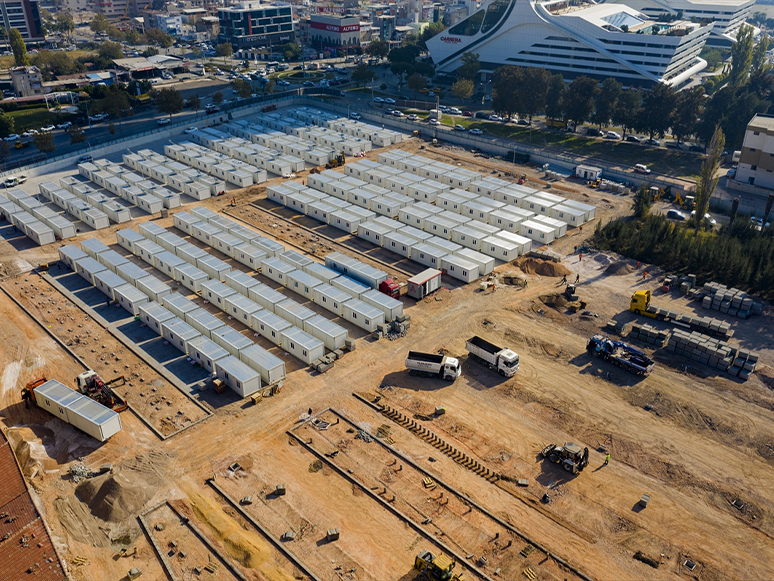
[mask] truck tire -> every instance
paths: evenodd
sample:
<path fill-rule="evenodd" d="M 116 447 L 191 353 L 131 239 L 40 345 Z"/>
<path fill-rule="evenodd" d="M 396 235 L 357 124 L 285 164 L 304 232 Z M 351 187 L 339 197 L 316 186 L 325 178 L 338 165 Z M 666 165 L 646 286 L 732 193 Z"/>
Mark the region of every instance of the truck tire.
<path fill-rule="evenodd" d="M 572 469 L 572 466 L 568 464 L 563 464 L 563 468 L 567 471 L 570 472 L 574 471 Z"/>
<path fill-rule="evenodd" d="M 449 382 L 453 382 L 455 378 L 452 376 L 445 376 L 444 379 Z"/>
<path fill-rule="evenodd" d="M 413 369 L 410 370 L 410 374 L 411 376 L 415 376 L 419 375 L 418 371 Z"/>
<path fill-rule="evenodd" d="M 505 372 L 501 369 L 497 371 L 499 372 L 498 373 L 502 376 L 504 377 L 505 376 Z"/>
<path fill-rule="evenodd" d="M 640 309 L 635 309 L 634 313 L 639 316 L 640 315 L 642 314 Z"/>
<path fill-rule="evenodd" d="M 549 456 L 549 461 L 553 463 L 557 463 L 559 462 L 559 458 L 558 454 L 554 453 L 551 453 Z"/>
<path fill-rule="evenodd" d="M 421 371 L 420 374 L 421 377 L 425 378 L 427 377 L 427 373 L 425 371 Z"/>

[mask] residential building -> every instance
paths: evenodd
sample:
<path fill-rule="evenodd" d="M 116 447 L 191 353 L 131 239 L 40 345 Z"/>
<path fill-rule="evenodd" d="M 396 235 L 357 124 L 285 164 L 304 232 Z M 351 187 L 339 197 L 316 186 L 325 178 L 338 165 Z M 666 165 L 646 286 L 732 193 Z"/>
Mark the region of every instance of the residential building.
<path fill-rule="evenodd" d="M 204 16 L 197 19 L 196 25 L 196 32 L 203 32 L 209 35 L 209 39 L 216 40 L 220 32 L 219 18 L 212 16 Z"/>
<path fill-rule="evenodd" d="M 11 1 L 0 1 L 0 16 L 2 19 L 2 25 L 7 32 L 15 28 L 20 32 L 23 40 L 27 43 L 41 42 L 45 40 L 45 36 L 42 30 L 41 20 L 39 8 L 39 4 L 37 0 L 15 0 Z"/>
<path fill-rule="evenodd" d="M 261 47 L 285 44 L 289 42 L 294 42 L 294 34 L 292 10 L 291 6 L 264 5 L 258 2 L 243 2 L 237 5 L 218 9 L 219 27 L 219 42 L 230 42 L 235 50 L 239 50 L 253 47 Z"/>
<path fill-rule="evenodd" d="M 379 31 L 379 36 L 383 39 L 388 41 L 393 39 L 396 27 L 396 16 L 387 14 L 388 15 L 381 15 L 373 17 L 373 27 Z"/>
<path fill-rule="evenodd" d="M 323 51 L 334 52 L 340 49 L 346 53 L 360 45 L 360 20 L 358 16 L 346 16 L 313 14 L 310 19 L 310 44 L 316 49 Z"/>
<path fill-rule="evenodd" d="M 713 24 L 704 25 L 688 21 L 654 22 L 645 15 L 626 5 L 616 3 L 568 5 L 564 0 L 491 0 L 464 20 L 439 34 L 426 43 L 439 72 L 452 73 L 460 66 L 463 53 L 471 51 L 479 54 L 483 76 L 488 76 L 499 66 L 508 65 L 544 67 L 569 81 L 578 76 L 584 75 L 601 80 L 612 76 L 626 86 L 649 87 L 661 82 L 679 88 L 708 65 L 699 55 L 713 28 Z"/>
<path fill-rule="evenodd" d="M 42 78 L 40 71 L 36 66 L 20 66 L 11 68 L 11 78 L 14 91 L 16 97 L 27 97 L 44 94 L 45 90 L 43 85 Z"/>
<path fill-rule="evenodd" d="M 183 23 L 186 24 L 195 25 L 198 20 L 203 17 L 207 16 L 207 11 L 203 8 L 189 8 L 181 10 L 181 14 Z"/>
<path fill-rule="evenodd" d="M 175 36 L 181 36 L 183 32 L 183 24 L 181 14 L 169 14 L 157 11 L 147 11 L 143 14 L 145 30 L 156 28 L 168 34 Z"/>
<path fill-rule="evenodd" d="M 719 46 L 729 48 L 734 41 L 739 28 L 754 11 L 755 0 L 613 0 L 631 7 L 641 12 L 654 20 L 665 15 L 692 20 L 703 24 L 714 23 L 714 27 L 707 42 L 707 46 Z"/>
<path fill-rule="evenodd" d="M 90 4 L 90 9 L 96 13 L 104 15 L 110 21 L 121 20 L 128 17 L 134 17 L 138 16 L 139 12 L 137 4 L 137 0 L 93 0 Z"/>
<path fill-rule="evenodd" d="M 735 180 L 743 184 L 774 190 L 774 115 L 757 114 L 748 124 L 745 135 L 736 174 Z"/>

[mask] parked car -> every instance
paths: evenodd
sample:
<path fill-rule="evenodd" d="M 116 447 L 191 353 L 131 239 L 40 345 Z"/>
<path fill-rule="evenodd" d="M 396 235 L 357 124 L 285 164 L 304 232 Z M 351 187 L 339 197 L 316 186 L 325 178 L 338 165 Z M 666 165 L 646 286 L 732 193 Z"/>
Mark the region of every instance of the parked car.
<path fill-rule="evenodd" d="M 620 140 L 621 138 L 620 134 L 614 131 L 607 131 L 604 136 L 605 139 L 609 139 Z"/>
<path fill-rule="evenodd" d="M 498 115 L 490 115 L 488 118 L 488 120 L 493 121 L 501 121 L 504 119 Z"/>
<path fill-rule="evenodd" d="M 602 135 L 600 130 L 593 128 L 590 127 L 586 129 L 586 135 L 588 136 L 592 136 L 597 137 Z"/>
<path fill-rule="evenodd" d="M 757 230 L 761 230 L 764 226 L 764 223 L 762 219 L 753 216 L 752 218 L 751 216 L 751 223 Z M 767 222 L 766 221 L 765 226 L 765 227 L 769 227 L 771 223 Z"/>
<path fill-rule="evenodd" d="M 483 135 L 483 131 L 477 128 L 476 128 L 468 130 L 470 131 L 468 132 L 473 135 Z"/>
<path fill-rule="evenodd" d="M 41 128 L 41 131 L 48 132 L 54 131 L 57 128 L 53 125 L 48 125 Z"/>
<path fill-rule="evenodd" d="M 5 188 L 13 187 L 24 184 L 28 180 L 27 176 L 23 175 L 18 176 L 10 177 L 5 180 L 4 185 Z"/>
<path fill-rule="evenodd" d="M 441 125 L 441 123 L 436 119 L 430 119 L 429 122 L 430 125 L 437 126 Z"/>
<path fill-rule="evenodd" d="M 356 112 L 351 112 L 350 114 L 350 118 L 352 119 L 359 120 L 363 117 L 358 113 Z"/>
<path fill-rule="evenodd" d="M 305 81 L 303 84 L 304 87 L 314 87 L 314 83 L 310 81 Z M 374 101 L 376 102 L 376 98 Z"/>
<path fill-rule="evenodd" d="M 383 103 L 386 101 L 382 98 L 377 96 L 378 97 L 374 97 L 373 102 L 376 103 Z"/>
<path fill-rule="evenodd" d="M 187 128 L 184 131 L 185 134 L 190 134 L 196 131 L 198 131 L 198 127 L 192 126 Z"/>
<path fill-rule="evenodd" d="M 218 106 L 213 104 L 208 104 L 205 108 L 205 112 L 208 113 L 212 113 L 219 112 L 220 110 Z"/>
<path fill-rule="evenodd" d="M 694 143 L 695 144 L 692 144 L 688 147 L 689 151 L 703 153 L 705 152 L 705 148 L 702 145 Z"/>
<path fill-rule="evenodd" d="M 77 159 L 76 164 L 90 163 L 94 160 L 91 154 L 84 154 Z"/>
<path fill-rule="evenodd" d="M 394 114 L 394 110 L 390 108 L 389 108 L 384 111 L 384 113 L 387 115 L 392 115 Z"/>
<path fill-rule="evenodd" d="M 661 145 L 661 144 L 660 140 L 647 138 L 648 139 L 644 139 L 642 143 L 653 146 L 657 147 Z"/>
<path fill-rule="evenodd" d="M 630 142 L 639 143 L 643 141 L 644 140 L 640 137 L 635 135 L 631 135 L 631 134 L 626 136 L 626 141 Z"/>
<path fill-rule="evenodd" d="M 675 220 L 682 221 L 686 220 L 687 217 L 684 213 L 677 210 L 672 209 L 667 212 L 667 218 Z"/>
<path fill-rule="evenodd" d="M 530 121 L 527 119 L 519 119 L 518 122 L 519 125 L 529 126 L 530 125 Z"/>
<path fill-rule="evenodd" d="M 454 130 L 457 131 L 464 131 L 466 130 L 464 126 L 457 124 L 454 126 Z"/>
<path fill-rule="evenodd" d="M 462 115 L 466 117 L 472 117 L 472 115 L 471 111 L 467 110 L 463 111 Z"/>
<path fill-rule="evenodd" d="M 407 119 L 411 121 L 415 121 L 419 120 L 419 117 L 415 114 L 411 114 L 407 116 Z"/>
<path fill-rule="evenodd" d="M 710 225 L 714 226 L 718 223 L 717 222 L 709 213 L 705 213 L 704 216 L 704 221 L 708 221 Z M 690 215 L 692 219 L 694 218 L 696 214 L 696 210 L 693 210 Z"/>
<path fill-rule="evenodd" d="M 171 122 L 169 118 L 162 118 L 157 120 L 157 124 L 160 125 L 165 125 L 170 123 Z"/>
<path fill-rule="evenodd" d="M 393 112 L 393 116 L 401 118 L 404 117 L 404 113 L 398 110 L 396 110 Z"/>
<path fill-rule="evenodd" d="M 734 179 L 736 176 L 736 172 L 737 172 L 736 168 L 732 168 L 728 170 L 727 174 L 726 174 L 728 178 Z"/>
<path fill-rule="evenodd" d="M 19 140 L 19 135 L 14 133 L 15 134 L 11 134 L 4 138 L 5 141 L 8 142 L 12 142 L 17 140 L 18 138 Z"/>
<path fill-rule="evenodd" d="M 34 136 L 36 134 L 29 131 L 27 131 L 22 134 L 22 137 L 29 138 Z"/>
<path fill-rule="evenodd" d="M 385 98 L 384 101 L 387 104 L 396 104 L 396 103 L 395 99 L 391 98 L 387 97 L 389 98 Z"/>
<path fill-rule="evenodd" d="M 682 150 L 686 147 L 682 143 L 675 141 L 668 141 L 665 146 L 668 148 L 673 149 Z"/>
<path fill-rule="evenodd" d="M 58 125 L 57 126 L 58 129 L 66 130 L 70 128 L 72 126 L 72 122 L 68 121 L 65 122 Z"/>
<path fill-rule="evenodd" d="M 634 169 L 636 173 L 646 174 L 650 174 L 652 172 L 651 171 L 648 167 L 643 164 L 635 164 Z"/>

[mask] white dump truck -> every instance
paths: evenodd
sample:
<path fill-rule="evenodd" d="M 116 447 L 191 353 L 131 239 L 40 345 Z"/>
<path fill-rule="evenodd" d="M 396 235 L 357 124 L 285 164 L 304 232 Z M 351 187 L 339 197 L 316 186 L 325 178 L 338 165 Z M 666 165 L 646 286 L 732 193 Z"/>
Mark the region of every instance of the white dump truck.
<path fill-rule="evenodd" d="M 501 375 L 507 377 L 512 377 L 519 369 L 519 355 L 510 349 L 497 346 L 477 336 L 474 336 L 466 342 L 466 347 L 469 352 L 472 359 L 489 367 L 490 369 L 495 370 Z"/>
<path fill-rule="evenodd" d="M 461 374 L 460 361 L 456 358 L 443 355 L 410 351 L 405 362 L 406 368 L 409 369 L 411 375 L 425 377 L 438 377 L 450 381 L 456 380 Z"/>

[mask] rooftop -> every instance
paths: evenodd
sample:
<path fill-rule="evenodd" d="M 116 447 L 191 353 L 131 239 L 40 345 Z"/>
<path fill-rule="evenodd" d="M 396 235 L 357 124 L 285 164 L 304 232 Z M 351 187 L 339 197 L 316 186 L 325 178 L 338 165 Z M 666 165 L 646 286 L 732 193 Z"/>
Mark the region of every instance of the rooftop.
<path fill-rule="evenodd" d="M 748 125 L 747 129 L 750 130 L 760 129 L 764 130 L 768 132 L 774 132 L 774 115 L 757 114 L 753 118 Z"/>

